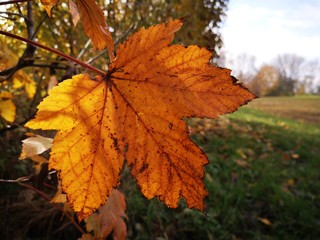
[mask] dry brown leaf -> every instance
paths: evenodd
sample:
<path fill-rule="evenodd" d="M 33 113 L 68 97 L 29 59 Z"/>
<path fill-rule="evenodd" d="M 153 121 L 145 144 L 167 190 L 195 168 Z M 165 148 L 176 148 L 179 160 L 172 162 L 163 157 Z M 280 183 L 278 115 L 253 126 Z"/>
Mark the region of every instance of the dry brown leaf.
<path fill-rule="evenodd" d="M 258 220 L 262 222 L 264 224 L 268 226 L 271 226 L 272 224 L 269 219 L 265 218 L 260 218 L 259 216 Z"/>
<path fill-rule="evenodd" d="M 114 47 L 112 37 L 108 27 L 105 20 L 103 12 L 96 3 L 95 0 L 76 0 L 77 5 L 80 16 L 84 29 L 85 33 L 89 36 L 92 41 L 95 48 L 101 50 L 107 47 L 109 52 L 110 62 L 114 59 L 114 53 L 113 55 Z"/>
<path fill-rule="evenodd" d="M 35 136 L 27 138 L 21 141 L 23 142 L 22 147 L 22 151 L 20 156 L 19 159 L 23 159 L 32 157 L 33 156 L 38 155 L 44 152 L 50 148 L 51 148 L 53 140 L 52 138 L 47 138 L 40 135 L 35 135 Z"/>
<path fill-rule="evenodd" d="M 69 0 L 69 5 L 71 16 L 72 14 L 72 19 L 74 27 L 76 27 L 77 24 L 80 19 L 80 15 L 78 11 L 77 7 L 74 1 L 73 0 Z"/>
<path fill-rule="evenodd" d="M 113 239 L 121 240 L 122 239 L 126 239 L 126 235 L 127 233 L 126 229 L 126 225 L 123 218 L 127 218 L 125 213 L 126 205 L 124 196 L 116 189 L 112 191 L 112 192 L 106 204 L 99 208 L 98 213 L 94 213 L 85 219 L 87 231 L 89 232 L 94 231 L 94 239 L 105 239 L 113 231 Z"/>

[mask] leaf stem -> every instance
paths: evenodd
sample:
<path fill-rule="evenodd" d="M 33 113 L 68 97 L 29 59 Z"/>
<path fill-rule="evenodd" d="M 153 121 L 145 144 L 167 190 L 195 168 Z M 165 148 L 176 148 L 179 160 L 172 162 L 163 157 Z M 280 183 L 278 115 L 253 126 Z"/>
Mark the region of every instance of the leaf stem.
<path fill-rule="evenodd" d="M 86 68 L 103 76 L 107 75 L 105 74 L 107 73 L 90 65 L 77 59 L 66 54 L 57 50 L 46 46 L 36 42 L 22 37 L 2 30 L 0 30 L 0 34 L 3 35 L 13 38 L 14 38 L 29 44 L 46 50 L 50 52 L 54 53 L 60 56 L 78 64 L 85 68 Z"/>

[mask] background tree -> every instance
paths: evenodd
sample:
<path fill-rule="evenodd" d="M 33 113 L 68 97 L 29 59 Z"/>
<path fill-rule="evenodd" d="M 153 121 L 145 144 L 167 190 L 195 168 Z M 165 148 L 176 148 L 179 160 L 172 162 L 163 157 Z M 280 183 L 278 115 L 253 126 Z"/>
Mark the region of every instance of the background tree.
<path fill-rule="evenodd" d="M 316 92 L 316 88 L 319 77 L 319 66 L 318 61 L 305 61 L 302 57 L 292 54 L 282 54 L 284 55 L 279 55 L 273 63 L 268 65 L 262 65 L 255 75 L 253 70 L 249 71 L 244 69 L 251 69 L 245 66 L 250 66 L 248 59 L 251 59 L 247 57 L 237 57 L 235 66 L 238 66 L 238 75 L 240 79 L 244 79 L 244 81 L 252 91 L 261 96 L 277 96 L 294 95 L 311 94 Z"/>
<path fill-rule="evenodd" d="M 178 33 L 175 41 L 185 45 L 196 44 L 212 50 L 214 58 L 218 57 L 217 53 L 222 44 L 219 28 L 227 9 L 228 0 L 201 1 L 181 0 L 168 1 L 160 0 L 156 1 L 152 0 L 143 1 L 137 0 L 131 0 L 121 1 L 117 0 L 105 1 L 99 0 L 98 4 L 102 8 L 116 44 L 126 39 L 130 33 L 131 34 L 143 26 L 149 26 L 172 18 L 185 17 L 185 27 Z M 61 1 L 51 10 L 51 19 L 38 1 L 22 2 L 18 3 L 2 5 L 6 9 L 0 13 L 1 29 L 27 38 L 31 40 L 36 40 L 46 45 L 57 49 L 71 56 L 105 70 L 109 61 L 107 51 L 97 52 L 93 48 L 79 23 L 75 28 L 70 14 L 68 1 Z M 79 66 L 50 52 L 35 48 L 10 38 L 2 38 L 2 48 L 7 47 L 17 59 L 0 68 L 0 89 L 6 89 L 10 91 L 20 91 L 21 96 L 25 95 L 23 88 L 15 89 L 13 84 L 14 74 L 19 70 L 23 70 L 32 80 L 36 88 L 34 95 L 29 99 L 15 97 L 15 101 L 18 106 L 16 122 L 19 125 L 4 123 L 0 127 L 5 132 L 13 126 L 21 125 L 31 118 L 35 111 L 35 107 L 46 94 L 48 85 L 52 85 L 52 78 L 60 82 L 79 72 Z"/>
<path fill-rule="evenodd" d="M 248 82 L 248 87 L 255 93 L 260 96 L 265 96 L 270 94 L 272 90 L 278 87 L 279 75 L 278 71 L 274 66 L 268 65 L 263 65 L 258 71 L 256 75 Z"/>
<path fill-rule="evenodd" d="M 294 95 L 295 93 L 295 88 L 298 82 L 301 78 L 302 70 L 302 66 L 304 62 L 303 58 L 294 54 L 282 54 L 284 55 L 279 55 L 276 59 L 274 64 L 278 71 L 279 75 L 279 81 L 277 86 L 278 87 L 273 89 L 271 94 L 274 95 Z"/>

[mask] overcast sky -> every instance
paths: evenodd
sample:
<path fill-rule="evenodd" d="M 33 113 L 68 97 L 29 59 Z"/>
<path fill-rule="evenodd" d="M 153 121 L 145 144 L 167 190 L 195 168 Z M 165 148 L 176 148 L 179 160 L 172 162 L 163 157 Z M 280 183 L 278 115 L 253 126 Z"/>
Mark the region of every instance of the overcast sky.
<path fill-rule="evenodd" d="M 256 57 L 256 61 L 258 66 L 263 63 L 270 63 L 278 54 L 289 53 L 293 53 L 303 57 L 308 60 L 320 59 L 320 0 L 230 0 L 229 7 L 225 21 L 221 31 L 224 43 L 224 50 L 228 56 L 234 57 L 243 53 L 247 53 Z"/>

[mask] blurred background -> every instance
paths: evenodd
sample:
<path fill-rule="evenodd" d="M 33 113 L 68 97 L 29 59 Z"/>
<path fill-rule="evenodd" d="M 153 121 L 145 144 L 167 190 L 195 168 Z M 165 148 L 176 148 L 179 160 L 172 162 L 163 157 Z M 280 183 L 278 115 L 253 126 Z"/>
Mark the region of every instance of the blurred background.
<path fill-rule="evenodd" d="M 173 43 L 187 45 L 197 44 L 213 52 L 212 64 L 232 69 L 232 74 L 260 98 L 240 108 L 237 112 L 214 119 L 187 119 L 191 138 L 206 152 L 210 162 L 206 167 L 205 181 L 209 194 L 206 200 L 206 214 L 187 208 L 183 200 L 177 209 L 169 209 L 156 199 L 149 201 L 142 197 L 126 167 L 123 173 L 119 189 L 126 197 L 127 239 L 318 239 L 320 235 L 320 73 L 320 0 L 293 1 L 203 0 L 114 0 L 106 1 L 96 1 L 103 10 L 115 42 L 116 47 L 137 30 L 172 18 L 185 17 L 185 22 Z M 69 220 L 65 214 L 73 214 L 66 204 L 53 204 L 49 202 L 58 190 L 56 174 L 49 172 L 46 160 L 19 160 L 22 145 L 21 141 L 27 137 L 29 130 L 22 126 L 36 114 L 36 107 L 52 87 L 73 75 L 87 71 L 68 60 L 42 49 L 32 47 L 12 38 L 0 36 L 0 239 L 79 239 L 82 234 L 77 227 L 85 228 L 85 224 Z M 75 27 L 69 9 L 69 1 L 62 0 L 54 7 L 50 18 L 39 1 L 10 1 L 0 0 L 0 29 L 52 47 L 103 70 L 107 70 L 109 61 L 107 52 L 94 51 L 80 23 Z M 54 137 L 54 132 L 36 132 L 47 137 Z M 47 159 L 50 153 L 46 152 L 42 156 Z"/>

